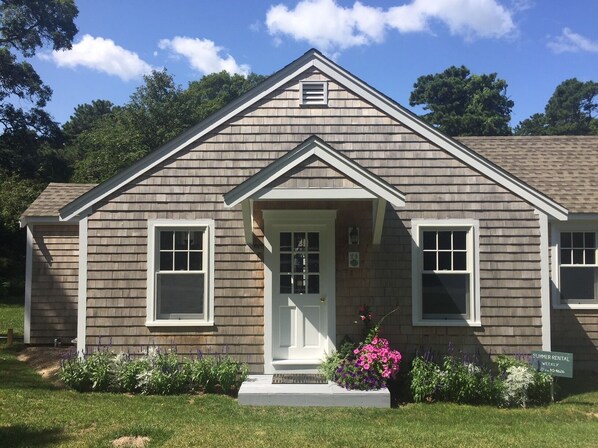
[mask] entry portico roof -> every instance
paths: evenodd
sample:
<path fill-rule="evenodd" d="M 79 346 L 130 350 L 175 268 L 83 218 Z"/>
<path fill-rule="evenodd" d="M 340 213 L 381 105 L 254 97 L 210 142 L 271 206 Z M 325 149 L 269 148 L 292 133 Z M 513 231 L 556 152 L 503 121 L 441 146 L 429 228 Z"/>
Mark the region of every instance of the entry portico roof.
<path fill-rule="evenodd" d="M 310 158 L 315 157 L 342 174 L 361 188 L 351 188 L 343 190 L 335 189 L 307 189 L 299 190 L 281 189 L 285 193 L 284 197 L 291 199 L 355 199 L 380 198 L 397 207 L 405 206 L 405 197 L 403 193 L 354 161 L 340 153 L 317 136 L 311 136 L 301 144 L 255 174 L 224 195 L 225 206 L 232 207 L 248 199 L 280 199 L 273 191 L 277 180 Z"/>

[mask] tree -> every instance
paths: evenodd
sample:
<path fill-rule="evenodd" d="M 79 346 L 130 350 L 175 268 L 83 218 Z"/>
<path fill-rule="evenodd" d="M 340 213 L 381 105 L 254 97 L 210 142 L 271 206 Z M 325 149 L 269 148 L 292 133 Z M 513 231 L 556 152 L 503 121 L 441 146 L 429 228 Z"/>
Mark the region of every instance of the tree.
<path fill-rule="evenodd" d="M 89 129 L 83 130 L 69 145 L 67 149 L 76 161 L 72 180 L 78 182 L 98 182 L 103 181 L 150 152 L 158 148 L 187 129 L 205 118 L 262 81 L 265 77 L 253 74 L 246 78 L 239 75 L 231 75 L 225 72 L 208 75 L 197 81 L 191 82 L 186 90 L 176 85 L 172 76 L 165 71 L 155 71 L 144 77 L 144 82 L 131 96 L 129 103 L 98 118 Z M 79 106 L 77 110 L 88 110 L 86 106 Z"/>
<path fill-rule="evenodd" d="M 110 100 L 94 100 L 89 104 L 79 104 L 75 109 L 73 114 L 63 126 L 63 131 L 68 141 L 71 141 L 76 138 L 80 134 L 93 128 L 100 119 L 113 112 L 115 106 Z"/>
<path fill-rule="evenodd" d="M 422 117 L 442 132 L 451 136 L 482 135 L 488 136 L 495 135 L 511 135 L 511 130 L 509 124 L 511 111 L 515 103 L 506 96 L 507 82 L 497 78 L 497 73 L 478 75 L 472 75 L 469 69 L 464 66 L 459 67 L 451 66 L 441 73 L 422 76 L 417 79 L 409 100 L 411 106 L 423 105 L 424 110 L 430 111 Z"/>
<path fill-rule="evenodd" d="M 546 105 L 544 113 L 537 113 L 519 123 L 515 130 L 516 135 L 586 135 L 591 134 L 598 135 L 598 83 L 592 81 L 582 82 L 573 78 L 564 81 L 557 86 L 553 94 Z"/>
<path fill-rule="evenodd" d="M 72 0 L 3 0 L 0 4 L 0 123 L 6 132 L 17 132 L 24 129 L 32 130 L 43 135 L 54 131 L 56 126 L 43 108 L 51 96 L 52 90 L 43 83 L 39 76 L 28 62 L 18 60 L 13 51 L 26 58 L 34 55 L 37 49 L 48 43 L 55 50 L 71 48 L 72 41 L 78 30 L 73 22 L 79 11 Z M 28 101 L 33 105 L 30 111 L 25 111 L 11 102 L 11 98 Z"/>

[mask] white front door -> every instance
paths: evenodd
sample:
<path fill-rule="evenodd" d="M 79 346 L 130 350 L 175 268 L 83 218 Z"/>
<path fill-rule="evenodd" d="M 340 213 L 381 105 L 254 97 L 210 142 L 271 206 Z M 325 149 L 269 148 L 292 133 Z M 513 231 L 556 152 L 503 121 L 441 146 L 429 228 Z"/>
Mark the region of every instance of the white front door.
<path fill-rule="evenodd" d="M 268 276 L 270 297 L 265 299 L 270 301 L 271 321 L 271 361 L 273 370 L 314 370 L 326 354 L 334 348 L 334 315 L 335 311 L 334 282 L 335 267 L 334 258 L 334 224 L 333 215 L 330 211 L 322 212 L 306 211 L 299 214 L 295 211 L 287 211 L 286 214 L 277 211 L 278 220 L 269 221 L 270 216 L 266 212 L 266 236 L 271 248 L 266 257 L 266 264 L 270 272 Z"/>

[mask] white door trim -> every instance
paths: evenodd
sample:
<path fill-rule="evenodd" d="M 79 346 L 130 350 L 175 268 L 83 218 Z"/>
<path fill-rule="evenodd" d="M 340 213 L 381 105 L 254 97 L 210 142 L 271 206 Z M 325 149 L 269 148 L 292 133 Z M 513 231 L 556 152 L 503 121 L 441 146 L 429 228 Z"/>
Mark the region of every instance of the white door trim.
<path fill-rule="evenodd" d="M 307 224 L 317 224 L 327 226 L 331 236 L 327 244 L 329 244 L 330 258 L 333 265 L 333 272 L 335 272 L 335 228 L 336 210 L 263 210 L 264 226 L 264 348 L 264 373 L 269 374 L 289 370 L 296 372 L 303 371 L 316 371 L 313 367 L 304 368 L 286 363 L 278 363 L 277 367 L 273 362 L 273 337 L 272 332 L 273 318 L 272 287 L 273 277 L 272 266 L 274 262 L 271 231 L 280 225 Z M 335 349 L 336 339 L 336 304 L 335 281 L 330 281 L 328 288 L 327 302 L 328 306 L 328 333 L 327 350 L 328 354 Z"/>

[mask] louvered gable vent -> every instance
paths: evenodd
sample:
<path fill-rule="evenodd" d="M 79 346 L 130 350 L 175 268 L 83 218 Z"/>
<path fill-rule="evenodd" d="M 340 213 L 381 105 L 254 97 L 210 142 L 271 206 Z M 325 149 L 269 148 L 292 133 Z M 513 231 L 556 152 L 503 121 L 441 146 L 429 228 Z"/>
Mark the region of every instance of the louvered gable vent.
<path fill-rule="evenodd" d="M 301 105 L 307 105 L 305 106 L 316 105 L 327 105 L 327 82 L 323 81 L 315 82 L 312 81 L 308 82 L 301 82 Z"/>

